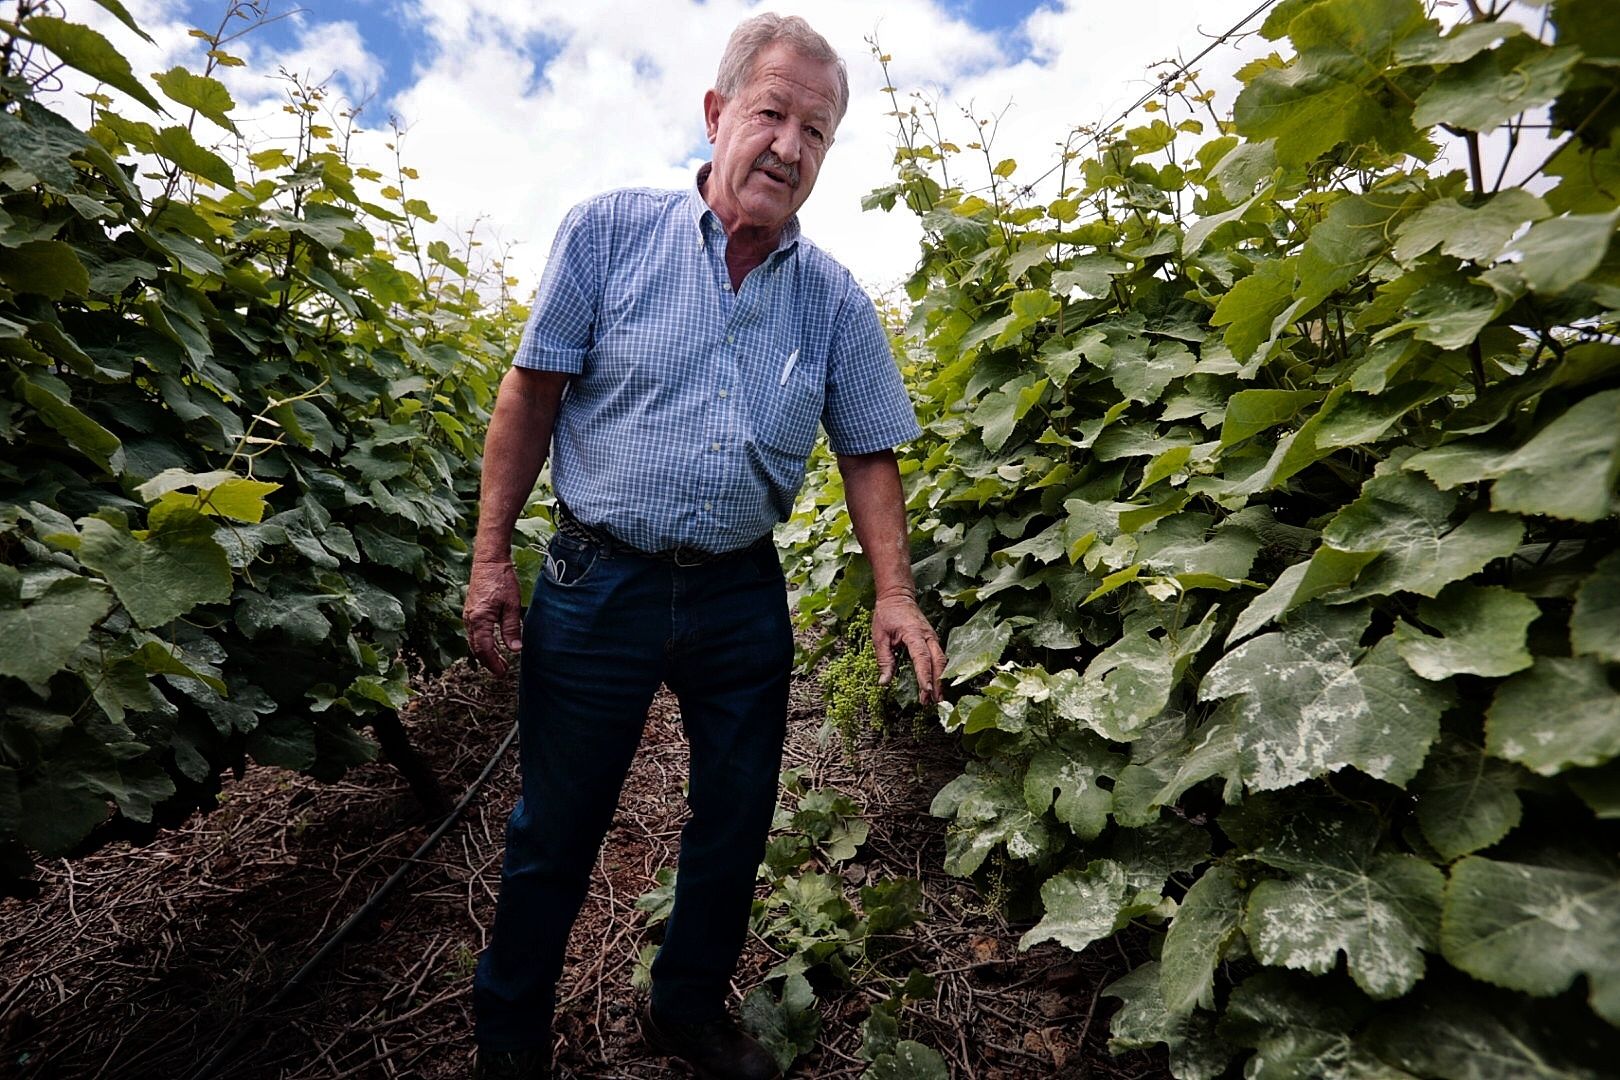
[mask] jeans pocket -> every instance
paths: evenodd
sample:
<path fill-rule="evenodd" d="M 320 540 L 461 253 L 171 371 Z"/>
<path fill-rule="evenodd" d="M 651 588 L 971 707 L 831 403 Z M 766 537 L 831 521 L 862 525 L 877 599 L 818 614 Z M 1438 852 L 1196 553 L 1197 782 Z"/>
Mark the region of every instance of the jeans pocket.
<path fill-rule="evenodd" d="M 551 584 L 563 588 L 573 588 L 582 584 L 590 575 L 600 557 L 600 549 L 592 544 L 559 534 L 552 539 L 547 549 L 545 561 L 545 577 Z"/>
<path fill-rule="evenodd" d="M 759 543 L 756 549 L 748 553 L 749 564 L 762 584 L 776 584 L 785 587 L 785 579 L 780 554 L 773 542 Z"/>

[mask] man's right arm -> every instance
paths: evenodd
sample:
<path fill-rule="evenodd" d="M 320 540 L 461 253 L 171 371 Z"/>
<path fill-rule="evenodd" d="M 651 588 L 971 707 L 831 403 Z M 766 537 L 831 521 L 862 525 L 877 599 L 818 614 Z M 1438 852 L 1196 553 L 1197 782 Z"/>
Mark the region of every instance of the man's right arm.
<path fill-rule="evenodd" d="M 511 555 L 511 539 L 515 522 L 526 504 L 549 449 L 557 413 L 569 374 L 513 367 L 504 375 L 486 436 L 482 468 L 479 518 L 464 614 L 469 645 L 475 658 L 496 674 L 504 673 L 508 664 L 497 644 L 514 653 L 521 648 L 520 594 Z"/>

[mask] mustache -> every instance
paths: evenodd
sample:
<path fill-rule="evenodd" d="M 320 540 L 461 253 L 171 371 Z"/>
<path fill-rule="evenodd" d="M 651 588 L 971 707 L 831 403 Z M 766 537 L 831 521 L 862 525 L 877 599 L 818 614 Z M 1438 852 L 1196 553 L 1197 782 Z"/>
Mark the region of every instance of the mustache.
<path fill-rule="evenodd" d="M 799 170 L 796 164 L 790 164 L 785 162 L 772 152 L 768 150 L 758 155 L 752 167 L 761 170 L 768 169 L 781 174 L 786 177 L 791 186 L 798 187 L 800 180 Z"/>

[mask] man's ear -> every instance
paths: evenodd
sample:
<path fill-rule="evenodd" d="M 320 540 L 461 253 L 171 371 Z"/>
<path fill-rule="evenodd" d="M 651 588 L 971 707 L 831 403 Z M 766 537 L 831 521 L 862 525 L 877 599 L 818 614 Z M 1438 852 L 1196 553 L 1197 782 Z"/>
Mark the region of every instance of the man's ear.
<path fill-rule="evenodd" d="M 712 144 L 717 136 L 719 119 L 726 100 L 713 88 L 705 92 L 704 101 L 704 115 L 708 140 Z"/>

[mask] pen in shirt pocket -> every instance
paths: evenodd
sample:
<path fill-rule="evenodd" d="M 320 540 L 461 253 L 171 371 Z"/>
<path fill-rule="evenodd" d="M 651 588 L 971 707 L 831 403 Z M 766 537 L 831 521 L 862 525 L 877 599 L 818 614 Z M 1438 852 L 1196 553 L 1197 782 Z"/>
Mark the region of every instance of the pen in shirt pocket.
<path fill-rule="evenodd" d="M 794 349 L 788 356 L 780 375 L 779 381 L 779 385 L 784 387 L 799 357 L 799 349 Z"/>

